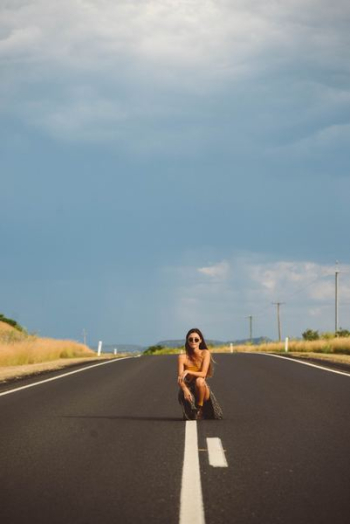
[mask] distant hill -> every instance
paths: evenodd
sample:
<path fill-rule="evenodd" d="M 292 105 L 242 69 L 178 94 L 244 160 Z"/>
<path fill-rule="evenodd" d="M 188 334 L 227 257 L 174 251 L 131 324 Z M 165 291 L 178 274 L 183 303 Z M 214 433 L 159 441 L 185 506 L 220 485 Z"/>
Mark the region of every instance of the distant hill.
<path fill-rule="evenodd" d="M 217 346 L 228 345 L 231 343 L 234 345 L 243 345 L 251 341 L 248 339 L 234 340 L 226 341 L 214 340 L 206 339 L 207 345 Z M 185 339 L 176 339 L 174 340 L 167 340 L 159 341 L 156 345 L 160 345 L 166 347 L 172 348 L 176 348 L 183 347 L 185 343 Z M 263 342 L 269 342 L 272 340 L 267 337 L 258 337 L 252 339 L 252 343 L 255 345 L 261 344 Z"/>
<path fill-rule="evenodd" d="M 185 339 L 176 339 L 174 340 L 165 340 L 158 342 L 154 345 L 160 345 L 166 347 L 172 348 L 176 348 L 183 347 L 185 343 Z M 206 343 L 212 345 L 222 345 L 226 343 L 221 341 L 215 340 L 208 340 L 207 338 Z"/>
<path fill-rule="evenodd" d="M 272 342 L 272 339 L 271 339 L 267 337 L 257 337 L 252 339 L 252 344 L 254 345 L 258 345 L 264 343 Z M 246 339 L 236 340 L 225 342 L 225 344 L 229 344 L 231 343 L 234 345 L 242 345 L 246 344 L 250 342 L 250 339 L 248 338 Z"/>
<path fill-rule="evenodd" d="M 142 346 L 129 344 L 103 344 L 102 348 L 102 352 L 107 353 L 113 353 L 115 348 L 116 350 L 117 348 L 118 353 L 129 352 L 133 353 L 134 352 L 141 352 L 145 350 L 146 348 Z M 93 348 L 96 352 L 99 346 L 95 346 Z"/>

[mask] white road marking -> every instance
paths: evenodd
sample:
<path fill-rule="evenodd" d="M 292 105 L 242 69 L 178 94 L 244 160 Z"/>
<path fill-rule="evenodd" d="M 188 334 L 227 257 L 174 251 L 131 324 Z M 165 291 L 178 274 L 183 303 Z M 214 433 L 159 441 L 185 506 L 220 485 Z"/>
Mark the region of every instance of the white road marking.
<path fill-rule="evenodd" d="M 326 367 L 307 362 L 306 362 L 292 358 L 287 358 L 282 356 L 265 353 L 259 353 L 257 352 L 253 354 L 268 356 L 286 360 L 290 362 L 293 362 L 313 367 L 330 372 L 338 374 L 345 376 L 350 377 L 350 373 L 343 372 Z"/>
<path fill-rule="evenodd" d="M 135 357 L 121 357 L 123 358 L 114 359 L 109 361 L 96 364 L 63 374 L 47 379 L 24 386 L 10 390 L 0 393 L 0 396 L 3 396 L 14 393 L 18 391 L 33 387 L 48 382 L 56 380 L 62 378 L 66 377 L 66 376 L 81 372 L 103 365 L 112 363 L 118 361 L 126 359 L 133 358 Z"/>
<path fill-rule="evenodd" d="M 204 510 L 201 483 L 199 462 L 198 449 L 197 421 L 186 421 L 185 432 L 185 444 L 180 501 L 180 524 L 205 524 Z"/>
<path fill-rule="evenodd" d="M 214 467 L 228 467 L 228 465 L 222 445 L 221 438 L 206 438 L 207 443 L 208 453 L 209 464 Z"/>

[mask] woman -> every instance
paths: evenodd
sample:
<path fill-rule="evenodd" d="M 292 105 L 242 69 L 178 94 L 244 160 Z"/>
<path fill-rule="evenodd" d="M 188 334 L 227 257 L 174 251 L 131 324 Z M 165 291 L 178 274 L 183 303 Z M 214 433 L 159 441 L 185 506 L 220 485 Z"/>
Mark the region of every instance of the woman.
<path fill-rule="evenodd" d="M 209 388 L 206 382 L 206 378 L 212 376 L 213 372 L 213 366 L 211 356 L 200 329 L 194 328 L 187 333 L 185 347 L 186 353 L 179 355 L 178 362 L 178 383 L 180 387 L 178 398 L 183 410 L 184 420 L 219 419 L 223 418 L 222 411 L 213 393 Z"/>

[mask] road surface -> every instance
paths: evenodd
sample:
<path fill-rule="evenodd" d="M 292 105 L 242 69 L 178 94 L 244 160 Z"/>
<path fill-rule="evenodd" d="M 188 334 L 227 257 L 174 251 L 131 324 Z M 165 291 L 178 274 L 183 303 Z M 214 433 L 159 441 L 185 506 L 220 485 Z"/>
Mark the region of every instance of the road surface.
<path fill-rule="evenodd" d="M 350 512 L 350 376 L 316 368 L 285 359 L 257 354 L 214 354 L 217 364 L 211 384 L 224 412 L 224 420 L 184 423 L 177 400 L 176 356 L 142 357 L 109 362 L 70 375 L 62 371 L 0 387 L 0 522 L 6 524 L 34 522 L 38 524 L 153 523 L 179 524 L 181 514 L 182 524 L 204 523 L 209 524 L 276 524 L 348 524 Z M 190 427 L 198 432 L 198 449 L 188 449 L 188 461 L 199 457 L 199 493 L 189 493 L 183 474 L 184 468 L 185 434 Z M 215 467 L 209 464 L 207 437 L 222 444 L 228 467 Z M 203 512 L 193 517 L 183 505 L 187 492 L 195 510 L 203 503 Z M 24 389 L 17 389 L 59 375 L 67 376 Z M 195 467 L 188 462 L 187 469 Z"/>

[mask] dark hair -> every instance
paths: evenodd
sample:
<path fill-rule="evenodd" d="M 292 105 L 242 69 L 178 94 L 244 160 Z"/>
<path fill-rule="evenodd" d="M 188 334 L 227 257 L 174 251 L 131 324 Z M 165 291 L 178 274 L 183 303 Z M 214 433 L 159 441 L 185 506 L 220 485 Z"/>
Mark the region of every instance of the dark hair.
<path fill-rule="evenodd" d="M 200 350 L 208 350 L 208 348 L 203 335 L 201 331 L 197 328 L 191 328 L 186 335 L 185 345 L 185 349 L 187 356 L 191 358 L 191 357 L 193 353 L 192 349 L 189 344 L 188 341 L 189 336 L 193 333 L 197 334 L 200 337 L 201 341 L 199 347 Z M 214 369 L 213 368 L 213 360 L 211 354 L 210 355 L 210 362 L 207 375 L 210 378 L 213 374 Z"/>

